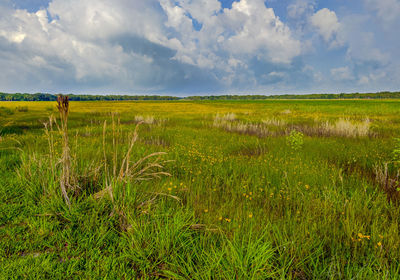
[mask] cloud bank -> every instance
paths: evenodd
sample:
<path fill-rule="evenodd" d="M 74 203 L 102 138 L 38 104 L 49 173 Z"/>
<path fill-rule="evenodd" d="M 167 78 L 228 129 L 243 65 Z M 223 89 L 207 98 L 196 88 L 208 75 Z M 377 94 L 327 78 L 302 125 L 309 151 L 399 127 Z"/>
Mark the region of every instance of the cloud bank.
<path fill-rule="evenodd" d="M 220 93 L 264 93 L 338 91 L 394 89 L 399 86 L 399 39 L 391 38 L 398 19 L 388 7 L 400 7 L 399 0 L 365 0 L 360 5 L 363 12 L 340 15 L 328 8 L 321 8 L 313 1 L 297 0 L 288 5 L 285 17 L 276 15 L 273 5 L 261 0 L 245 0 L 235 1 L 226 9 L 219 0 L 114 0 L 53 0 L 44 6 L 39 4 L 36 9 L 23 9 L 11 1 L 1 0 L 0 5 L 0 62 L 3 67 L 0 82 L 3 91 L 19 91 L 111 93 L 171 93 L 180 95 Z M 392 43 L 391 47 L 378 40 L 387 39 Z M 332 54 L 340 58 L 329 59 Z"/>

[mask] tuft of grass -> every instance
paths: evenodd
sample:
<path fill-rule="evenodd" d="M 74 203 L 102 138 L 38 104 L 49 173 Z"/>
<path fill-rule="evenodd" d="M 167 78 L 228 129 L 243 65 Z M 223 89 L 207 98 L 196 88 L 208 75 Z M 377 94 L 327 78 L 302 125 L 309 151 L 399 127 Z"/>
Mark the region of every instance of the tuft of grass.
<path fill-rule="evenodd" d="M 400 202 L 400 170 L 398 170 L 396 174 L 393 176 L 391 176 L 389 170 L 388 163 L 386 163 L 382 165 L 377 165 L 374 167 L 374 171 L 376 176 L 376 180 L 377 182 L 380 186 L 387 196 L 388 201 L 391 202 L 389 201 L 396 203 Z"/>
<path fill-rule="evenodd" d="M 370 129 L 371 123 L 369 119 L 365 119 L 364 121 L 360 122 L 353 122 L 348 119 L 341 118 L 333 123 L 327 122 L 323 123 L 320 128 L 322 130 L 322 134 L 328 136 L 354 137 L 365 137 L 370 135 Z"/>
<path fill-rule="evenodd" d="M 26 106 L 17 106 L 16 109 L 18 112 L 28 112 L 28 107 Z"/>
<path fill-rule="evenodd" d="M 217 122 L 232 122 L 237 120 L 237 118 L 236 114 L 232 113 L 228 113 L 223 115 L 218 114 L 215 116 L 214 121 Z"/>
<path fill-rule="evenodd" d="M 239 121 L 234 114 L 228 114 L 221 117 L 221 116 L 217 115 L 214 119 L 213 126 L 224 130 L 228 132 L 238 133 L 241 134 L 254 135 L 259 137 L 263 137 L 267 136 L 271 134 L 265 125 L 261 124 L 247 123 L 248 122 Z"/>
<path fill-rule="evenodd" d="M 103 131 L 103 174 L 105 182 L 105 188 L 99 192 L 95 194 L 96 198 L 104 197 L 104 193 L 108 193 L 111 199 L 114 200 L 114 187 L 121 183 L 124 187 L 123 193 L 125 194 L 125 186 L 130 182 L 151 180 L 163 176 L 172 176 L 167 172 L 163 171 L 166 161 L 161 160 L 162 155 L 163 156 L 167 154 L 164 152 L 155 152 L 147 155 L 135 161 L 132 159 L 132 151 L 138 139 L 138 129 L 141 123 L 137 124 L 133 132 L 128 134 L 128 147 L 126 151 L 121 150 L 119 147 L 120 143 L 125 142 L 121 129 L 120 122 L 116 124 L 113 117 L 112 122 L 112 147 L 107 147 L 107 122 L 104 120 Z M 111 155 L 106 151 L 112 151 Z"/>
<path fill-rule="evenodd" d="M 283 127 L 287 125 L 287 122 L 285 120 L 281 119 L 274 118 L 270 118 L 268 119 L 264 119 L 263 118 L 262 123 L 268 126 L 270 126 Z"/>
<path fill-rule="evenodd" d="M 145 116 L 145 117 L 140 115 L 136 115 L 138 116 L 135 116 L 134 121 L 137 123 L 151 124 L 155 124 L 156 122 L 156 120 L 154 116 Z"/>

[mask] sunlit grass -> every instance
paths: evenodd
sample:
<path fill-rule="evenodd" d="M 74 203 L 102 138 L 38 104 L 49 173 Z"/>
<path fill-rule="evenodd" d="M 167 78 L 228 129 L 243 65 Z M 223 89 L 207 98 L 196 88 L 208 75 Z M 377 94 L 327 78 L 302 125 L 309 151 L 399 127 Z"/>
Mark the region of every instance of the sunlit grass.
<path fill-rule="evenodd" d="M 332 101 L 132 102 L 71 102 L 68 125 L 72 162 L 80 188 L 71 198 L 71 209 L 63 202 L 58 179 L 60 168 L 56 160 L 63 156 L 63 135 L 54 130 L 51 141 L 54 149 L 49 153 L 49 140 L 43 125 L 51 114 L 58 115 L 54 102 L 0 102 L 0 152 L 0 248 L 0 274 L 5 278 L 10 275 L 23 278 L 101 278 L 254 279 L 395 279 L 400 272 L 400 209 L 396 200 L 388 201 L 387 193 L 376 180 L 376 167 L 392 160 L 400 130 L 400 101 L 338 100 Z M 113 165 L 115 161 L 118 176 L 122 161 L 128 150 L 137 123 L 142 123 L 137 130 L 138 137 L 131 149 L 132 163 L 152 153 L 163 153 L 163 170 L 172 176 L 160 176 L 149 181 L 129 179 L 113 181 Z M 303 132 L 301 145 L 292 145 L 288 138 L 293 130 Z M 106 196 L 99 200 L 96 195 L 107 187 L 112 180 L 113 184 L 113 201 Z M 249 133 L 250 125 L 267 129 L 268 133 Z M 396 178 L 393 167 L 381 173 L 389 178 Z M 368 133 L 359 133 L 367 129 L 354 127 L 368 119 Z M 330 126 L 325 133 L 315 133 L 327 122 Z M 50 162 L 55 162 L 56 168 L 52 170 Z M 113 130 L 113 120 L 118 129 Z M 105 162 L 109 173 L 105 174 Z"/>

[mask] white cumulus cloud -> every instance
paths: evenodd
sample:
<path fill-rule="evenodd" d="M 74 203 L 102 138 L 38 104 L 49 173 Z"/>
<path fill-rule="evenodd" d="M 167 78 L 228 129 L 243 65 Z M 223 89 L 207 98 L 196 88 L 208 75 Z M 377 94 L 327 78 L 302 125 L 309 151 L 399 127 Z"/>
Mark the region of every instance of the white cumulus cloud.
<path fill-rule="evenodd" d="M 340 27 L 340 24 L 337 17 L 335 12 L 330 10 L 326 8 L 323 8 L 312 15 L 310 19 L 311 23 L 317 30 L 319 34 L 323 37 L 326 42 L 332 42 L 334 39 L 335 34 L 337 33 Z"/>
<path fill-rule="evenodd" d="M 222 9 L 219 0 L 113 0 L 52 0 L 47 7 L 34 13 L 23 10 L 14 9 L 11 5 L 3 5 L 0 21 L 0 59 L 7 64 L 19 65 L 23 70 L 18 77 L 11 79 L 12 73 L 6 73 L 0 80 L 3 84 L 22 79 L 26 82 L 33 76 L 38 80 L 47 81 L 50 88 L 57 81 L 65 79 L 83 86 L 99 85 L 112 87 L 116 85 L 125 90 L 134 89 L 161 89 L 171 87 L 176 83 L 182 83 L 186 80 L 195 79 L 200 73 L 211 83 L 222 83 L 228 88 L 237 76 L 244 76 L 239 71 L 245 71 L 250 80 L 253 72 L 247 70 L 250 62 L 255 59 L 264 63 L 289 65 L 301 53 L 302 45 L 300 41 L 293 38 L 291 31 L 275 14 L 273 9 L 266 7 L 263 0 L 242 0 L 234 2 L 231 9 Z M 195 20 L 200 27 L 194 28 Z"/>

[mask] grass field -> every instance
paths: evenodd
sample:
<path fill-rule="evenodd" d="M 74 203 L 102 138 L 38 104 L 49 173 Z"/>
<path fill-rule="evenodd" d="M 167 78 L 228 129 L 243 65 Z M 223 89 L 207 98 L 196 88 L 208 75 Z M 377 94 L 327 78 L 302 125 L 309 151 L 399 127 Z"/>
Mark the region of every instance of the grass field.
<path fill-rule="evenodd" d="M 0 102 L 0 278 L 59 278 L 150 279 L 164 278 L 179 279 L 400 279 L 400 187 L 397 176 L 400 148 L 396 140 L 400 135 L 400 101 L 354 100 L 315 101 L 303 100 L 271 100 L 267 101 L 152 102 L 71 102 L 68 120 L 68 134 L 64 134 L 56 102 Z M 70 207 L 60 189 L 61 183 L 66 184 Z M 51 115 L 57 118 L 57 123 L 48 123 Z"/>

